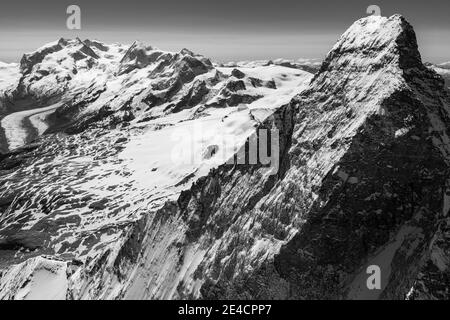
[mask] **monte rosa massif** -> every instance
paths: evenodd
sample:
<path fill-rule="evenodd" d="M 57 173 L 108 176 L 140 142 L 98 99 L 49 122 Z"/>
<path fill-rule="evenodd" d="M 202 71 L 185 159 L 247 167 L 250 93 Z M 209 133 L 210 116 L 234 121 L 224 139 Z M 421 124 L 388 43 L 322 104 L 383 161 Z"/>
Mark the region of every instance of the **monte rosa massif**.
<path fill-rule="evenodd" d="M 136 42 L 129 46 L 76 39 L 61 39 L 24 56 L 19 64 L 0 64 L 0 299 L 449 299 L 450 217 L 450 102 L 448 64 L 435 65 L 422 62 L 413 28 L 400 14 L 389 18 L 372 16 L 357 20 L 340 38 L 322 62 L 280 60 L 217 64 L 186 49 L 173 54 Z M 250 155 L 250 141 L 259 141 L 262 129 L 277 133 L 277 171 L 269 170 L 265 164 L 238 164 L 236 154 Z M 366 269 L 373 264 L 381 269 L 381 290 L 368 290 Z M 174 161 L 174 152 L 184 149 L 182 156 L 196 161 Z"/>

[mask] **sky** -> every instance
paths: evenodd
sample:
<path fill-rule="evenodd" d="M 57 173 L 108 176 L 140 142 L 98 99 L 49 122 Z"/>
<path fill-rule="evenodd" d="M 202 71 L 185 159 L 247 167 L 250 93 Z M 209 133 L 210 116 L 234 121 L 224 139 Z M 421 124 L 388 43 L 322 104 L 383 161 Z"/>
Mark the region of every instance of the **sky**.
<path fill-rule="evenodd" d="M 108 43 L 117 42 L 126 44 L 138 40 L 164 50 L 175 51 L 185 48 L 206 56 L 217 62 L 264 59 L 286 58 L 290 59 L 309 58 L 323 59 L 338 38 L 354 21 L 367 15 L 368 6 L 374 4 L 379 6 L 384 17 L 397 13 L 403 14 L 415 28 L 423 60 L 438 63 L 450 60 L 450 0 L 409 1 L 405 0 L 374 1 L 356 0 L 336 1 L 326 0 L 229 0 L 225 1 L 209 0 L 60 0 L 0 0 L 0 62 L 18 62 L 24 53 L 31 52 L 43 45 L 61 38 L 95 39 Z M 81 30 L 67 30 L 67 7 L 74 4 L 81 8 Z"/>

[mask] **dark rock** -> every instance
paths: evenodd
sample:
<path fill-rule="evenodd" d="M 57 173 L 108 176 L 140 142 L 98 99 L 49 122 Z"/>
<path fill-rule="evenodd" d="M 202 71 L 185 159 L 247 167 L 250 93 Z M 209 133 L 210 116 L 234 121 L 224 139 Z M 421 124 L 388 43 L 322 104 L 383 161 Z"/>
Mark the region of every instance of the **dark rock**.
<path fill-rule="evenodd" d="M 96 210 L 102 210 L 106 208 L 106 204 L 108 203 L 108 199 L 100 199 L 100 200 L 93 202 L 90 205 L 89 203 L 89 208 Z"/>
<path fill-rule="evenodd" d="M 245 76 L 245 74 L 241 71 L 238 69 L 233 69 L 231 73 L 231 75 L 239 79 L 243 79 Z"/>
<path fill-rule="evenodd" d="M 114 143 L 115 144 L 120 144 L 128 141 L 129 140 L 125 137 L 121 137 L 117 139 Z"/>

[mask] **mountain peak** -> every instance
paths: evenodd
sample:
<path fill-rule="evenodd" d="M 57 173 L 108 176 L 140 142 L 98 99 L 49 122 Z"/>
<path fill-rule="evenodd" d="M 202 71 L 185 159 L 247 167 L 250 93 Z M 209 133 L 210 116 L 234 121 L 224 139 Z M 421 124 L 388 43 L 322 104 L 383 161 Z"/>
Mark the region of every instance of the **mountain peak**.
<path fill-rule="evenodd" d="M 327 56 L 322 67 L 322 71 L 335 63 L 343 63 L 342 58 L 345 58 L 345 64 L 354 67 L 365 65 L 369 63 L 377 67 L 390 63 L 396 63 L 401 69 L 410 68 L 422 64 L 415 33 L 412 27 L 403 16 L 397 14 L 390 17 L 371 16 L 358 20 L 351 26 L 347 30 L 339 39 Z"/>
<path fill-rule="evenodd" d="M 345 31 L 327 55 L 319 71 L 314 77 L 312 88 L 327 87 L 326 91 L 334 94 L 338 93 L 345 103 L 350 100 L 365 101 L 367 97 L 383 99 L 396 89 L 405 85 L 405 76 L 412 72 L 422 72 L 427 69 L 422 63 L 414 30 L 402 15 L 394 15 L 390 17 L 370 16 L 356 21 Z M 378 86 L 381 90 L 375 90 Z"/>

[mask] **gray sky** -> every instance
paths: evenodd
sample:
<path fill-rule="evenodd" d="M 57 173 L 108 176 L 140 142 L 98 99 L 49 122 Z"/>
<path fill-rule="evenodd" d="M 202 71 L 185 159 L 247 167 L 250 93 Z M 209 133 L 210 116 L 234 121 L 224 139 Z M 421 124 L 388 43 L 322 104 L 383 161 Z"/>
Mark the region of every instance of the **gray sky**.
<path fill-rule="evenodd" d="M 218 61 L 278 58 L 323 58 L 338 38 L 356 19 L 366 16 L 366 9 L 371 3 L 381 6 L 382 15 L 389 16 L 395 13 L 402 13 L 415 28 L 424 60 L 434 62 L 450 61 L 450 0 L 431 0 L 416 2 L 401 0 L 379 1 L 351 0 L 342 1 L 322 0 L 303 1 L 299 0 L 229 0 L 225 1 L 209 0 L 94 0 L 34 0 L 0 0 L 0 61 L 19 61 L 22 55 L 61 37 L 93 38 L 106 42 L 132 43 L 136 39 L 165 50 L 179 50 L 184 47 Z M 80 5 L 82 12 L 82 30 L 66 30 L 66 7 L 71 4 Z"/>

